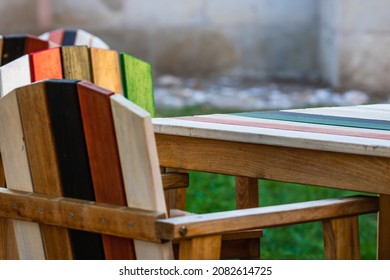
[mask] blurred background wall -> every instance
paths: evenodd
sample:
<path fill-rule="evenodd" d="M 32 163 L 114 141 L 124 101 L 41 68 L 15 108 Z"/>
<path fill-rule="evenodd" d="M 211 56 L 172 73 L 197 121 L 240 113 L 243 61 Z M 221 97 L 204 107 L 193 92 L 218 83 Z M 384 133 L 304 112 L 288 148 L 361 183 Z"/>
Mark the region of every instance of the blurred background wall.
<path fill-rule="evenodd" d="M 61 27 L 80 28 L 100 37 L 114 49 L 132 54 L 152 63 L 156 74 L 171 74 L 179 76 L 196 76 L 225 75 L 266 80 L 290 80 L 308 82 L 324 82 L 336 88 L 352 88 L 375 92 L 388 92 L 390 87 L 389 71 L 390 63 L 390 0 L 207 0 L 11 0 L 0 0 L 0 34 L 25 33 L 36 35 Z"/>

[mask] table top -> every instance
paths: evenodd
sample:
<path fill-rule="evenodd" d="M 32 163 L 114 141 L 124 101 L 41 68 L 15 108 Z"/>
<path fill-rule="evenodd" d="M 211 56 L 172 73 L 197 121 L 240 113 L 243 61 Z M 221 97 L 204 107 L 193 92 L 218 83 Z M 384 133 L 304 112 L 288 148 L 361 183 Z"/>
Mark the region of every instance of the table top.
<path fill-rule="evenodd" d="M 216 114 L 166 118 L 153 118 L 155 133 L 239 142 L 289 147 L 358 154 L 390 157 L 390 104 L 373 104 L 369 105 L 299 109 L 274 111 L 250 112 L 227 114 Z"/>

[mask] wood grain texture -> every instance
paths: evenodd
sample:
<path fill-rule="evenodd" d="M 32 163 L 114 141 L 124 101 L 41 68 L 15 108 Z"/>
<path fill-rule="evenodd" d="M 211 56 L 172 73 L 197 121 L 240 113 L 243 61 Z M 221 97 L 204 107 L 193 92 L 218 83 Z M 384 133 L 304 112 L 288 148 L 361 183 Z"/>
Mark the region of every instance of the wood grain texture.
<path fill-rule="evenodd" d="M 236 178 L 235 176 L 236 192 L 236 201 L 237 209 L 241 209 L 257 207 L 259 206 L 259 195 L 258 180 L 257 178 L 253 178 L 237 176 Z"/>
<path fill-rule="evenodd" d="M 120 53 L 120 59 L 124 92 L 125 97 L 150 113 L 153 118 L 155 114 L 154 96 L 153 89 L 152 69 L 150 64 L 125 53 Z"/>
<path fill-rule="evenodd" d="M 46 79 L 63 79 L 62 68 L 61 55 L 60 48 L 52 48 L 52 49 L 36 52 L 29 54 L 30 63 L 31 79 L 32 82 L 40 81 Z"/>
<path fill-rule="evenodd" d="M 190 238 L 205 235 L 213 235 L 257 228 L 264 228 L 329 219 L 346 217 L 369 213 L 376 213 L 379 209 L 379 204 L 378 197 L 370 196 L 355 196 L 349 197 L 294 203 L 289 204 L 228 211 L 198 215 L 189 215 L 181 217 L 166 219 L 162 219 L 157 222 L 157 229 L 159 236 L 164 239 L 171 240 L 179 238 Z"/>
<path fill-rule="evenodd" d="M 220 235 L 211 235 L 209 236 L 189 239 L 180 241 L 179 256 L 179 260 L 216 260 L 220 259 L 221 237 Z"/>
<path fill-rule="evenodd" d="M 110 96 L 115 94 L 111 91 L 106 90 L 88 82 L 78 82 L 77 87 L 88 153 L 96 201 L 117 205 L 126 205 L 126 199 L 119 156 L 111 110 Z M 133 240 L 103 235 L 103 242 L 106 259 L 135 259 Z"/>
<path fill-rule="evenodd" d="M 10 219 L 0 218 L 0 260 L 15 260 L 19 259 L 18 249 L 15 237 L 15 233 L 13 225 L 13 220 Z"/>
<path fill-rule="evenodd" d="M 390 194 L 388 170 L 390 159 L 386 158 L 353 154 L 328 152 L 323 151 L 244 143 L 230 141 L 214 140 L 161 134 L 157 133 L 156 139 L 160 162 L 162 166 L 207 172 L 212 172 L 229 175 L 250 177 L 298 183 L 319 186 L 374 193 Z M 370 170 L 370 176 L 367 176 L 367 170 Z"/>
<path fill-rule="evenodd" d="M 28 55 L 25 55 L 1 67 L 0 68 L 0 97 L 4 96 L 16 88 L 31 83 L 30 64 Z"/>
<path fill-rule="evenodd" d="M 117 93 L 123 94 L 121 75 L 119 60 L 119 56 L 117 52 L 113 50 L 109 50 L 96 48 L 90 48 L 89 51 L 90 51 L 92 72 L 92 79 L 93 83 L 99 86 Z"/>
<path fill-rule="evenodd" d="M 63 72 L 63 77 L 66 79 L 84 80 L 88 81 L 92 81 L 91 65 L 89 51 L 87 46 L 65 46 L 61 47 L 61 51 Z"/>
<path fill-rule="evenodd" d="M 15 190 L 33 191 L 33 186 L 25 144 L 25 135 L 22 126 L 16 92 L 13 92 L 0 99 L 0 131 L 8 133 L 0 133 L 0 149 L 2 152 L 2 157 L 7 184 L 7 188 Z M 45 252 L 40 228 L 38 224 L 15 220 L 13 223 L 13 228 L 4 231 L 11 234 L 6 237 L 13 241 L 8 242 L 6 251 L 8 252 L 6 258 L 12 258 L 17 255 L 20 259 L 45 259 Z M 17 248 L 12 248 L 12 244 L 17 244 Z M 9 254 L 9 250 L 16 253 Z M 4 223 L 5 226 L 10 224 Z M 11 235 L 14 231 L 15 235 Z"/>
<path fill-rule="evenodd" d="M 142 209 L 155 211 L 167 214 L 164 196 L 157 152 L 150 114 L 129 101 L 121 95 L 112 95 L 110 98 L 117 141 L 124 182 L 127 201 L 128 206 Z M 156 244 L 134 240 L 137 259 L 173 259 L 172 243 L 168 242 L 163 244 Z"/>
<path fill-rule="evenodd" d="M 76 81 L 62 80 L 50 80 L 45 83 L 45 92 L 50 122 L 50 126 L 47 130 L 51 129 L 53 134 L 53 141 L 60 174 L 60 178 L 64 196 L 69 197 L 93 201 L 95 200 L 85 139 L 78 98 L 77 94 Z M 104 255 L 100 235 L 87 232 L 71 230 L 70 231 L 74 255 L 74 259 L 104 259 Z"/>
<path fill-rule="evenodd" d="M 352 217 L 338 218 L 334 219 L 326 220 L 322 222 L 323 227 L 324 249 L 326 259 L 335 260 L 360 260 L 360 253 L 359 230 L 358 219 L 357 215 Z"/>
<path fill-rule="evenodd" d="M 43 223 L 51 225 L 62 226 L 80 230 L 85 230 L 98 233 L 103 233 L 117 236 L 131 238 L 137 238 L 161 244 L 161 240 L 153 229 L 156 221 L 161 217 L 161 213 L 113 205 L 69 198 L 28 192 L 14 191 L 7 189 L 0 189 L 0 215 L 7 218 L 18 219 Z M 17 208 L 12 207 L 13 202 L 17 204 Z"/>
<path fill-rule="evenodd" d="M 50 118 L 47 106 L 45 94 L 45 83 L 38 83 L 32 85 L 23 87 L 16 90 L 25 139 L 27 153 L 31 175 L 35 192 L 47 194 L 62 195 L 62 186 L 57 158 L 55 152 L 54 140 L 50 124 Z M 73 257 L 68 230 L 46 225 L 41 226 L 47 257 L 49 259 L 70 259 Z"/>

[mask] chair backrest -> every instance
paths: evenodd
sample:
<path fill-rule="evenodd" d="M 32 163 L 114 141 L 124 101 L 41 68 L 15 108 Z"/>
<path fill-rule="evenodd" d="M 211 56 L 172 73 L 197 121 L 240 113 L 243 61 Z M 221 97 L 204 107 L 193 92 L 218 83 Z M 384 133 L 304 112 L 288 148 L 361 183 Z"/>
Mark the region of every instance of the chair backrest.
<path fill-rule="evenodd" d="M 109 49 L 109 45 L 100 38 L 92 34 L 81 29 L 60 28 L 41 34 L 39 38 L 43 39 L 55 44 L 63 46 L 78 45 L 84 45 L 92 47 L 100 48 L 105 49 Z"/>
<path fill-rule="evenodd" d="M 16 89 L 1 99 L 1 111 L 1 130 L 15 127 L 12 139 L 1 133 L 1 145 L 8 188 L 15 189 L 19 186 L 29 186 L 28 191 L 92 200 L 104 202 L 166 213 L 166 209 L 156 148 L 150 114 L 122 96 L 85 81 L 81 82 L 65 80 L 48 80 Z M 61 239 L 54 241 L 50 239 L 57 234 L 51 230 L 51 237 L 46 237 L 43 226 L 41 233 L 36 224 L 32 224 L 38 233 L 34 236 L 30 235 L 27 244 L 45 244 L 41 248 L 32 250 L 21 246 L 29 229 L 22 226 L 21 234 L 15 230 L 19 258 L 64 258 L 69 257 L 94 259 L 103 257 L 99 251 L 99 236 L 78 236 L 79 232 L 57 228 L 62 234 Z M 169 242 L 161 244 L 139 241 L 133 241 L 137 258 L 167 259 L 172 257 L 172 247 Z M 116 245 L 110 241 L 102 243 L 107 258 L 124 258 L 122 255 L 115 257 Z M 21 158 L 18 170 L 22 168 L 26 178 L 25 182 L 15 183 L 12 178 L 19 178 L 13 168 L 17 162 L 14 157 Z M 17 149 L 17 143 L 26 145 L 22 152 Z M 131 248 L 130 241 L 125 239 L 126 248 Z M 54 251 L 53 255 L 48 255 L 49 248 Z M 65 250 L 68 256 L 60 256 Z M 61 248 L 68 241 L 68 247 Z M 31 255 L 32 251 L 41 255 Z M 129 249 L 121 248 L 129 253 Z"/>

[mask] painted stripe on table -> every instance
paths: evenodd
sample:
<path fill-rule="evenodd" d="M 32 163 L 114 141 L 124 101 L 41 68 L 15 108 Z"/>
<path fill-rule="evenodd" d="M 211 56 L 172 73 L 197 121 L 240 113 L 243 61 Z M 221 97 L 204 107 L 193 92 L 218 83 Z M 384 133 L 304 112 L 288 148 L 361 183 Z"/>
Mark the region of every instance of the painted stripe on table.
<path fill-rule="evenodd" d="M 317 108 L 301 109 L 287 110 L 283 110 L 283 112 L 304 113 L 318 115 L 324 115 L 342 117 L 347 117 L 367 119 L 382 120 L 390 120 L 390 110 L 383 110 L 376 108 L 363 107 L 349 106 L 344 107 L 325 107 Z"/>
<path fill-rule="evenodd" d="M 259 120 L 255 122 L 253 120 L 243 121 L 245 120 L 231 119 L 215 118 L 210 115 L 210 117 L 204 116 L 182 117 L 175 118 L 182 120 L 194 121 L 210 123 L 223 124 L 231 125 L 252 127 L 284 130 L 304 132 L 318 133 L 327 134 L 347 136 L 378 139 L 390 140 L 390 135 L 385 133 L 380 133 L 369 131 L 371 130 L 360 131 L 345 129 L 327 127 L 323 126 L 313 127 L 298 124 L 285 124 L 278 122 L 271 123 Z"/>
<path fill-rule="evenodd" d="M 291 112 L 283 111 L 268 111 L 264 112 L 251 112 L 231 114 L 234 115 L 243 116 L 251 118 L 268 119 L 287 121 L 297 122 L 318 124 L 323 125 L 329 125 L 347 127 L 365 128 L 369 129 L 386 130 L 390 130 L 390 121 L 369 119 L 350 117 L 344 117 L 324 115 L 318 115 L 302 113 Z"/>

